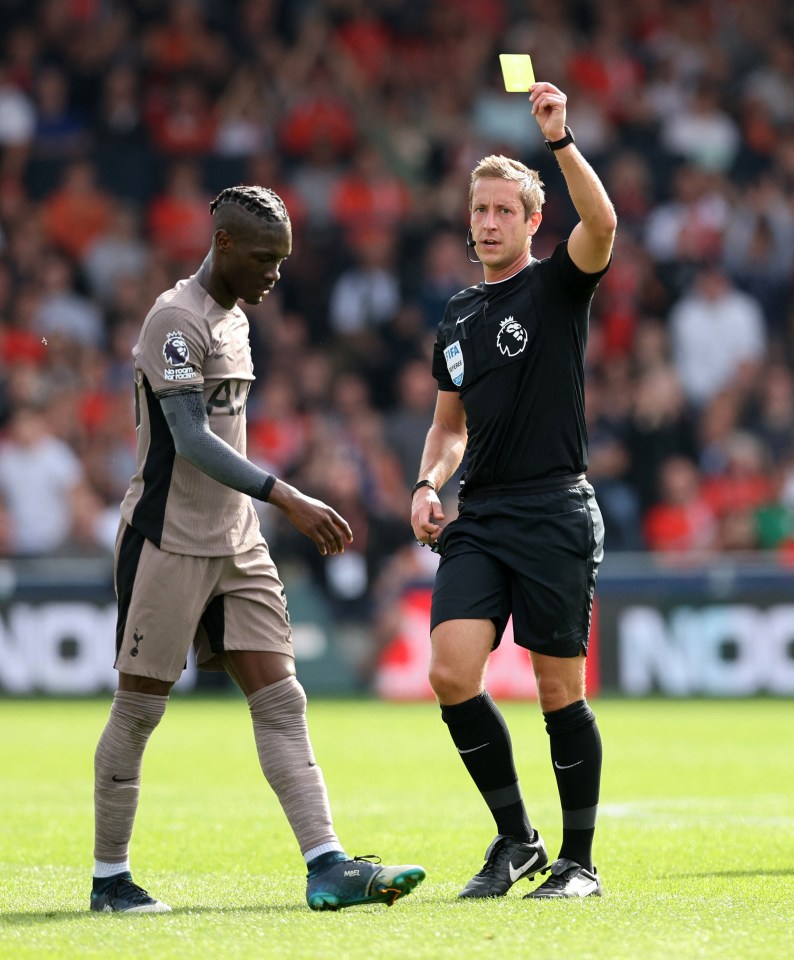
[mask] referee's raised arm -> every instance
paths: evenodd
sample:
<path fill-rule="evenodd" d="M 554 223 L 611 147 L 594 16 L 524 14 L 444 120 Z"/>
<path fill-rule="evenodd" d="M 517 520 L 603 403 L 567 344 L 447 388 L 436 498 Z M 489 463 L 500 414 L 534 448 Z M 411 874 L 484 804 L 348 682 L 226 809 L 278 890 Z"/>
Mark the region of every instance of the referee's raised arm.
<path fill-rule="evenodd" d="M 577 147 L 572 131 L 566 125 L 566 94 L 548 82 L 539 82 L 532 86 L 529 99 L 532 106 L 532 112 L 546 140 L 547 146 L 553 151 L 566 182 L 569 194 L 580 219 L 569 237 L 568 252 L 577 267 L 587 273 L 597 273 L 607 265 L 611 256 L 617 224 L 617 220 L 613 206 L 600 179 Z"/>

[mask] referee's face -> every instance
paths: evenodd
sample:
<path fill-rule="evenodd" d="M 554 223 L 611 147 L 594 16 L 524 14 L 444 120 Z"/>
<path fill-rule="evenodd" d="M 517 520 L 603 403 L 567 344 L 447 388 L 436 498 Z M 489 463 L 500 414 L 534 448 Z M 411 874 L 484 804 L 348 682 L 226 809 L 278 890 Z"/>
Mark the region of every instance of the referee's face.
<path fill-rule="evenodd" d="M 541 220 L 541 213 L 532 214 L 527 220 L 519 192 L 518 182 L 495 178 L 478 178 L 474 185 L 472 198 L 471 219 L 472 236 L 475 242 L 477 255 L 482 262 L 486 280 L 499 280 L 524 266 L 529 257 L 531 236 L 536 232 Z"/>

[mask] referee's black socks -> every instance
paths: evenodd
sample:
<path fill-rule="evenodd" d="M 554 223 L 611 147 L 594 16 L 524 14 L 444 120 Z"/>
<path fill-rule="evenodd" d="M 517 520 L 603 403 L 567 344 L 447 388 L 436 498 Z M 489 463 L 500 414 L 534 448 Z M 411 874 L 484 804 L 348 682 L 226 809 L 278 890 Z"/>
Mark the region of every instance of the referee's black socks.
<path fill-rule="evenodd" d="M 592 869 L 592 845 L 595 828 L 599 798 L 602 757 L 601 741 L 594 714 L 584 698 L 557 711 L 543 713 L 550 740 L 550 750 L 562 808 L 563 838 L 559 856 L 570 859 L 588 869 Z"/>
<path fill-rule="evenodd" d="M 534 835 L 523 802 L 513 759 L 511 740 L 503 717 L 488 693 L 484 692 L 470 700 L 451 706 L 441 705 L 441 715 L 468 771 L 492 813 L 499 834 L 510 836 L 522 841 L 530 841 Z"/>

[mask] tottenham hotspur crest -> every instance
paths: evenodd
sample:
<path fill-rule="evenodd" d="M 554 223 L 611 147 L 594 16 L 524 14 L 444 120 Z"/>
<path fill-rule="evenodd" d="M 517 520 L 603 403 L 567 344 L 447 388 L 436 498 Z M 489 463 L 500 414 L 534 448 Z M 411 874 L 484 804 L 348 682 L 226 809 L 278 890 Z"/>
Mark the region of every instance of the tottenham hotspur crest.
<path fill-rule="evenodd" d="M 528 334 L 524 327 L 511 316 L 501 321 L 500 328 L 497 338 L 497 346 L 501 353 L 510 357 L 516 356 L 525 350 L 528 340 Z"/>

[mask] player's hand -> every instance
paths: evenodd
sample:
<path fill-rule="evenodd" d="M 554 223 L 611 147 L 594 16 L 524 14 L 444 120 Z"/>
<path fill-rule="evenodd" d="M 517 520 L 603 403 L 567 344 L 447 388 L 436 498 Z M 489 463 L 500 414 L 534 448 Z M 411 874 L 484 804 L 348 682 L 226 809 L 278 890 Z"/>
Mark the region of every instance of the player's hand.
<path fill-rule="evenodd" d="M 435 545 L 443 529 L 439 522 L 445 519 L 441 503 L 437 493 L 428 487 L 420 487 L 413 496 L 411 522 L 414 534 L 418 542 L 431 546 Z"/>
<path fill-rule="evenodd" d="M 345 545 L 353 542 L 353 536 L 350 526 L 334 509 L 321 501 L 303 494 L 295 488 L 281 480 L 277 480 L 271 491 L 268 502 L 280 508 L 299 531 L 313 540 L 322 556 L 344 553 Z"/>
<path fill-rule="evenodd" d="M 565 136 L 566 112 L 567 97 L 560 89 L 547 82 L 539 82 L 532 85 L 530 92 L 529 100 L 532 105 L 532 114 L 536 119 L 545 138 L 552 142 L 561 139 Z"/>

